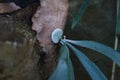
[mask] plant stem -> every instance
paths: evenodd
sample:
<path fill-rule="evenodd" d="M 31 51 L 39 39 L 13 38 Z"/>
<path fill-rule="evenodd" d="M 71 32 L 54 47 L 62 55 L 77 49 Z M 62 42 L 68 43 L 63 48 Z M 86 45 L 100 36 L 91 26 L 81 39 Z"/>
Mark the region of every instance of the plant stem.
<path fill-rule="evenodd" d="M 113 63 L 112 70 L 111 80 L 114 80 L 115 74 L 116 65 L 114 61 Z M 118 44 L 118 37 L 116 36 L 115 38 L 115 42 L 114 49 L 117 50 Z"/>

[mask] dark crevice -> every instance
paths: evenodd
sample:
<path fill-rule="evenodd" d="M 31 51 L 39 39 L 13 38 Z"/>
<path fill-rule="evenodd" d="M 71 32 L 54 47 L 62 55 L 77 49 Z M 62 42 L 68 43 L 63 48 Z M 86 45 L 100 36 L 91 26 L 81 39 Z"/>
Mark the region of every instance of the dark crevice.
<path fill-rule="evenodd" d="M 0 0 L 0 3 L 7 3 L 14 2 L 14 3 L 22 8 L 24 8 L 33 3 L 40 3 L 39 0 Z"/>

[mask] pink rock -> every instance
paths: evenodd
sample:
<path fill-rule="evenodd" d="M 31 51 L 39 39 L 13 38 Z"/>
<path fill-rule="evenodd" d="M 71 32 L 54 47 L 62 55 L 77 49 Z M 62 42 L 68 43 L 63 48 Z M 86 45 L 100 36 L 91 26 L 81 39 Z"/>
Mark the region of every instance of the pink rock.
<path fill-rule="evenodd" d="M 10 3 L 0 3 L 0 13 L 8 13 L 19 9 L 21 8 L 14 3 L 12 2 Z"/>

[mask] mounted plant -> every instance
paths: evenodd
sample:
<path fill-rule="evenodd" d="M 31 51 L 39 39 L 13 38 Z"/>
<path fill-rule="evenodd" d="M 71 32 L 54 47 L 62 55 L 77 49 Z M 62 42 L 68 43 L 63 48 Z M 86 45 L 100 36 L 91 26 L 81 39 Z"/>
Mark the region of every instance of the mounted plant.
<path fill-rule="evenodd" d="M 59 57 L 57 67 L 56 69 L 49 78 L 49 80 L 75 80 L 73 67 L 72 65 L 72 61 L 71 61 L 69 49 L 71 49 L 78 59 L 82 64 L 83 66 L 91 77 L 92 79 L 93 80 L 107 80 L 107 78 L 95 64 L 88 58 L 85 54 L 75 47 L 75 46 L 79 46 L 91 49 L 91 50 L 95 50 L 95 51 L 99 52 L 104 55 L 111 59 L 120 67 L 120 53 L 116 51 L 110 47 L 109 47 L 105 45 L 94 41 L 82 40 L 78 40 L 78 41 L 66 39 L 65 36 L 63 39 L 62 37 L 63 33 L 61 29 L 58 28 L 56 29 L 52 32 L 51 38 L 53 42 L 53 43 L 57 44 L 60 43 L 61 45 L 61 47 L 59 53 Z M 85 0 L 84 4 L 81 7 L 79 11 L 77 16 L 73 19 L 72 28 L 71 26 L 72 30 L 76 25 L 87 8 L 90 2 L 90 0 Z"/>

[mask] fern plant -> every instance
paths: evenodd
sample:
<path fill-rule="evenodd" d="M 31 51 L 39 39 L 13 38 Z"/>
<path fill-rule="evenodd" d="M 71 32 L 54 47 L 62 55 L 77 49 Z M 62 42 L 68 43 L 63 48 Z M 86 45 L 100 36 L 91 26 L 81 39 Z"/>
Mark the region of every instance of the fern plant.
<path fill-rule="evenodd" d="M 55 29 L 52 34 L 51 38 L 54 43 L 60 43 L 62 44 L 59 52 L 59 57 L 57 66 L 55 70 L 49 78 L 48 80 L 75 80 L 73 66 L 72 67 L 72 62 L 70 57 L 70 53 L 69 50 L 71 49 L 74 53 L 78 59 L 82 64 L 83 66 L 86 70 L 92 79 L 93 80 L 107 80 L 107 78 L 95 64 L 81 51 L 74 46 L 79 46 L 91 49 L 92 50 L 94 50 L 106 56 L 111 59 L 120 67 L 120 53 L 116 51 L 110 47 L 100 43 L 94 41 L 82 40 L 74 41 L 76 40 L 71 40 L 64 38 L 62 40 L 62 37 L 63 33 L 61 29 Z M 80 19 L 87 8 L 90 2 L 90 0 L 84 0 L 84 2 L 79 11 L 77 15 L 73 20 L 72 27 L 71 26 L 72 30 L 77 24 Z"/>

